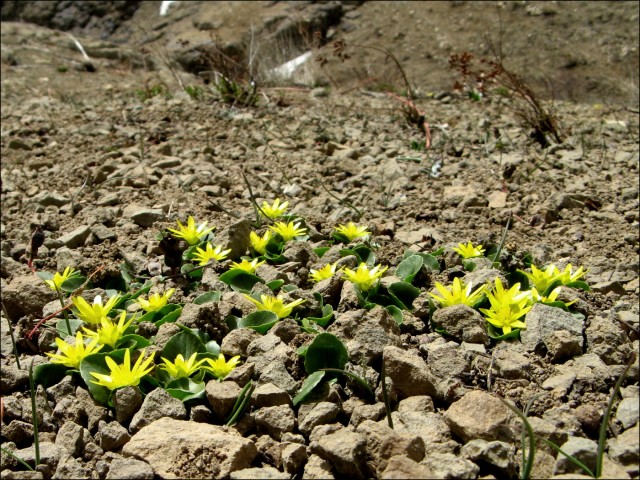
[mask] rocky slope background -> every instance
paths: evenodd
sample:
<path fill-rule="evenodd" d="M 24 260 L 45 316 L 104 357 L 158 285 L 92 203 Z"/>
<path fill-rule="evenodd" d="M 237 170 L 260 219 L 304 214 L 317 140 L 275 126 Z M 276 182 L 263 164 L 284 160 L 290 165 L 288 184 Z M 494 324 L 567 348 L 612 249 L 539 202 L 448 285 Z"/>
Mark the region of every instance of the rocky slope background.
<path fill-rule="evenodd" d="M 528 405 L 533 430 L 593 468 L 600 425 L 614 384 L 631 362 L 609 425 L 603 475 L 612 478 L 638 477 L 638 2 L 175 2 L 162 17 L 159 2 L 2 2 L 2 224 L 2 446 L 33 466 L 35 457 L 27 365 L 48 363 L 56 331 L 43 328 L 31 339 L 26 337 L 37 321 L 60 307 L 55 295 L 26 265 L 32 231 L 42 225 L 46 238 L 33 263 L 37 271 L 61 272 L 68 265 L 95 276 L 93 288 L 82 294 L 90 301 L 120 275 L 123 262 L 133 274 L 152 278 L 159 290 L 176 288 L 174 301 L 185 305 L 178 323 L 208 330 L 226 355 L 240 355 L 242 364 L 224 382 L 208 381 L 204 398 L 183 403 L 161 389 L 123 399 L 112 409 L 95 401 L 77 375 L 37 391 L 41 464 L 34 475 L 3 451 L 2 478 L 331 478 L 516 478 L 523 469 L 519 420 L 498 399 L 505 398 L 522 410 Z M 321 245 L 337 224 L 352 220 L 374 232 L 376 258 L 393 275 L 406 249 L 428 253 L 445 246 L 439 272 L 423 272 L 418 298 L 400 326 L 380 307 L 365 311 L 339 275 L 327 284 L 313 286 L 307 274 L 325 263 L 304 241 L 287 251 L 285 264 L 260 267 L 258 275 L 296 285 L 308 304 L 302 314 L 313 314 L 313 291 L 322 292 L 336 313 L 328 330 L 347 345 L 350 371 L 366 376 L 376 393 L 375 401 L 344 377 L 302 405 L 291 403 L 307 375 L 296 349 L 312 340 L 293 319 L 282 320 L 264 336 L 246 328 L 225 332 L 224 317 L 250 313 L 251 305 L 218 279 L 224 268 L 209 269 L 200 283 L 169 275 L 156 235 L 191 215 L 216 227 L 216 241 L 242 251 L 255 215 L 247 182 L 257 200 L 287 199 L 309 229 L 313 246 Z M 449 285 L 456 276 L 476 285 L 496 276 L 489 264 L 469 273 L 450 249 L 462 241 L 498 246 L 506 230 L 501 266 L 522 269 L 528 252 L 538 265 L 585 266 L 591 291 L 565 289 L 584 321 L 549 306 L 527 315 L 522 340 L 494 341 L 484 333 L 474 338 L 459 325 L 487 326 L 468 312 L 439 312 L 451 335 L 436 333 L 427 301 L 436 281 Z M 518 114 L 517 104 L 494 85 L 475 99 L 452 88 L 461 75 L 449 67 L 449 55 L 464 52 L 491 59 L 499 46 L 505 67 L 521 76 L 544 101 L 551 98 L 562 138 L 542 147 Z M 584 473 L 539 440 L 532 476 L 540 478 Z M 235 427 L 222 427 L 238 394 L 251 378 L 256 386 L 245 414 Z M 397 96 L 407 92 L 403 72 L 430 131 L 430 145 Z M 311 50 L 314 55 L 289 79 L 273 69 Z M 165 344 L 179 327 L 167 324 L 137 332 Z M 387 426 L 380 376 L 385 364 L 394 428 Z M 197 305 L 193 300 L 206 291 L 221 291 L 220 302 Z M 232 94 L 218 87 L 222 73 L 239 89 Z M 15 335 L 21 368 L 16 363 L 10 332 Z"/>

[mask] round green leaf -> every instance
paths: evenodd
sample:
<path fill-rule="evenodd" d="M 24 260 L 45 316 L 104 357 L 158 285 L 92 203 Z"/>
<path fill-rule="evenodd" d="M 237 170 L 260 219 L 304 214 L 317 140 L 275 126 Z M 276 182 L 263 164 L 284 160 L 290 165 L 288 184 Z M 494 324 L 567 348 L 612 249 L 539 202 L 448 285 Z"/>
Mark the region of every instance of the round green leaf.
<path fill-rule="evenodd" d="M 244 292 L 249 292 L 255 284 L 262 281 L 260 278 L 256 276 L 240 269 L 232 269 L 220 275 L 219 279 L 228 285 L 234 290 Z"/>
<path fill-rule="evenodd" d="M 344 345 L 335 335 L 328 333 L 322 333 L 317 335 L 309 346 L 305 358 L 305 370 L 310 374 L 324 368 L 334 368 L 342 370 L 348 361 L 348 353 Z"/>
<path fill-rule="evenodd" d="M 193 303 L 197 305 L 201 305 L 210 302 L 216 302 L 220 300 L 221 296 L 221 291 L 210 291 L 201 295 L 194 299 Z"/>
<path fill-rule="evenodd" d="M 161 357 L 173 362 L 178 354 L 182 354 L 183 358 L 187 360 L 195 353 L 203 352 L 203 353 L 207 351 L 205 345 L 195 333 L 187 330 L 184 330 L 171 337 L 165 345 L 162 351 Z"/>
<path fill-rule="evenodd" d="M 423 263 L 422 257 L 415 255 L 411 255 L 399 264 L 396 269 L 396 276 L 407 282 L 411 282 L 419 272 L 422 267 Z"/>
<path fill-rule="evenodd" d="M 278 316 L 273 312 L 266 310 L 252 312 L 252 313 L 238 320 L 238 328 L 251 328 L 264 335 L 278 320 Z"/>
<path fill-rule="evenodd" d="M 60 289 L 65 292 L 72 292 L 82 286 L 86 280 L 86 278 L 82 276 L 73 276 L 64 281 L 60 286 Z"/>
<path fill-rule="evenodd" d="M 402 309 L 408 310 L 412 309 L 412 303 L 420 295 L 420 290 L 408 283 L 404 282 L 396 282 L 388 286 L 388 291 L 391 296 L 395 300 L 398 307 Z"/>
<path fill-rule="evenodd" d="M 65 376 L 69 370 L 69 367 L 58 363 L 43 363 L 34 367 L 33 372 L 34 385 L 42 385 L 45 389 L 60 382 Z"/>

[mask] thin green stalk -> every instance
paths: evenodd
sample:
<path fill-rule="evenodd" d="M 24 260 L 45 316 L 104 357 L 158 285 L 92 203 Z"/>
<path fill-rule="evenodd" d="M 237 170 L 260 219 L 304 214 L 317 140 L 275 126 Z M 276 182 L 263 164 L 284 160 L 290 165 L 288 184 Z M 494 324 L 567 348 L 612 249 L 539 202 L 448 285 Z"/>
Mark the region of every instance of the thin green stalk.
<path fill-rule="evenodd" d="M 391 412 L 391 408 L 387 389 L 386 382 L 386 371 L 384 361 L 382 362 L 381 375 L 381 384 L 383 399 L 385 407 L 388 424 L 391 429 L 395 429 L 394 428 Z"/>
<path fill-rule="evenodd" d="M 268 217 L 258 204 L 253 193 L 251 186 L 243 170 L 240 171 L 243 177 L 244 181 L 247 186 L 251 201 L 254 207 L 256 215 L 256 220 L 257 228 L 260 228 L 261 224 L 261 218 L 258 211 L 262 214 L 267 221 L 273 224 L 275 222 L 270 218 Z"/>
<path fill-rule="evenodd" d="M 3 302 L 1 303 L 2 309 L 5 314 L 9 326 L 9 330 L 11 338 L 14 355 L 16 359 L 16 365 L 18 369 L 21 369 L 17 348 L 17 344 L 16 343 L 12 324 L 9 315 Z"/>
<path fill-rule="evenodd" d="M 17 461 L 30 471 L 34 471 L 34 469 L 27 463 L 22 459 L 14 454 L 10 451 L 0 446 L 0 450 L 4 453 L 15 459 Z"/>
<path fill-rule="evenodd" d="M 602 472 L 607 430 L 610 418 L 616 398 L 623 383 L 634 360 L 631 360 L 627 365 L 625 369 L 616 383 L 612 392 L 603 418 L 600 426 L 595 474 L 595 478 L 600 478 Z"/>
<path fill-rule="evenodd" d="M 525 463 L 523 460 L 523 469 L 520 477 L 522 480 L 526 480 L 530 478 L 536 451 L 535 436 L 532 428 L 525 414 L 505 400 L 499 397 L 498 397 L 502 402 L 506 406 L 518 416 L 522 421 L 527 433 L 529 440 L 529 452 Z M 527 405 L 526 412 L 531 407 Z M 532 402 L 535 398 L 529 401 Z"/>
<path fill-rule="evenodd" d="M 62 308 L 63 308 L 63 314 L 65 321 L 67 329 L 68 335 L 72 335 L 70 324 L 68 316 L 63 297 L 61 292 L 57 284 L 55 286 L 56 292 Z"/>
<path fill-rule="evenodd" d="M 509 219 L 508 217 L 507 221 L 500 244 L 497 251 L 496 252 L 493 256 L 492 262 L 499 262 L 500 255 L 504 246 L 510 225 L 511 221 L 511 214 L 509 214 Z"/>
<path fill-rule="evenodd" d="M 36 468 L 40 463 L 40 453 L 39 436 L 38 423 L 36 403 L 36 392 L 33 377 L 33 359 L 29 368 L 29 380 L 30 392 L 32 411 L 32 422 L 34 430 L 35 463 Z"/>
<path fill-rule="evenodd" d="M 252 393 L 255 388 L 252 381 L 249 381 L 244 387 L 237 398 L 233 408 L 232 413 L 229 419 L 226 424 L 227 426 L 231 426 L 237 423 L 239 417 L 242 415 L 246 408 L 251 397 Z"/>
<path fill-rule="evenodd" d="M 580 468 L 586 473 L 593 478 L 597 478 L 595 474 L 583 463 L 574 457 L 565 452 L 559 447 L 554 443 L 542 437 L 538 436 L 539 439 L 558 452 L 564 456 L 570 461 L 576 465 Z"/>

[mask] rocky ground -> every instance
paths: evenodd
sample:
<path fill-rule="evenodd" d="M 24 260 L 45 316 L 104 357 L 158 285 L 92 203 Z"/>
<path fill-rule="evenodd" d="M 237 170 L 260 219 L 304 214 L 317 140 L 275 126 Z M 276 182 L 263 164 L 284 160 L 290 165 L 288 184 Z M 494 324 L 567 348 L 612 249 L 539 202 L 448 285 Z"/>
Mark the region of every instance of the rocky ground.
<path fill-rule="evenodd" d="M 425 134 L 406 120 L 399 101 L 380 91 L 389 81 L 401 92 L 398 71 L 358 52 L 343 65 L 332 58 L 326 70 L 315 70 L 310 85 L 261 82 L 255 108 L 229 104 L 193 70 L 199 57 L 191 49 L 213 31 L 226 39 L 247 30 L 244 12 L 228 10 L 220 21 L 204 2 L 172 6 L 168 17 L 157 17 L 157 2 L 145 2 L 105 33 L 96 20 L 69 27 L 90 58 L 84 59 L 66 32 L 14 21 L 2 23 L 2 320 L 2 447 L 34 465 L 34 440 L 26 365 L 47 363 L 55 331 L 46 328 L 28 340 L 29 329 L 60 304 L 51 291 L 26 265 L 31 234 L 41 224 L 46 238 L 33 264 L 38 271 L 60 272 L 69 265 L 94 276 L 94 288 L 84 293 L 89 301 L 119 275 L 124 262 L 135 275 L 152 277 L 157 289 L 176 288 L 174 301 L 184 305 L 178 323 L 207 329 L 227 355 L 240 355 L 242 363 L 224 382 L 208 381 L 204 398 L 182 403 L 160 388 L 109 409 L 92 398 L 81 378 L 72 376 L 37 392 L 41 465 L 35 477 L 6 453 L 2 453 L 2 478 L 341 478 L 516 478 L 522 470 L 520 423 L 498 398 L 528 410 L 533 430 L 593 467 L 600 423 L 613 387 L 628 362 L 632 362 L 609 426 L 603 477 L 638 478 L 638 294 L 638 138 L 637 71 L 638 55 L 637 3 L 519 3 L 503 10 L 509 53 L 525 75 L 541 50 L 527 46 L 525 27 L 555 42 L 560 52 L 539 61 L 541 75 L 557 80 L 581 71 L 588 80 L 567 79 L 554 105 L 565 138 L 542 149 L 519 120 L 509 99 L 491 94 L 476 102 L 452 90 L 455 74 L 447 69 L 448 54 L 463 50 L 486 54 L 476 41 L 490 23 L 487 3 L 395 3 L 387 8 L 377 2 L 343 6 L 336 20 L 327 5 L 304 4 L 296 15 L 312 15 L 328 36 L 355 44 L 374 38 L 395 51 L 420 93 L 416 101 L 431 129 L 431 147 L 423 149 Z M 264 336 L 246 328 L 225 332 L 225 315 L 250 313 L 252 306 L 218 279 L 227 266 L 208 270 L 200 283 L 168 275 L 156 235 L 190 216 L 216 226 L 216 241 L 242 253 L 255 215 L 247 182 L 257 200 L 287 199 L 309 229 L 311 246 L 323 246 L 336 225 L 353 220 L 370 228 L 378 245 L 375 255 L 392 277 L 407 248 L 423 253 L 446 247 L 440 272 L 425 273 L 416 283 L 422 291 L 400 327 L 380 308 L 361 310 L 348 283 L 338 278 L 316 287 L 308 281 L 309 270 L 324 263 L 304 241 L 287 251 L 285 264 L 260 267 L 259 276 L 299 286 L 303 318 L 317 307 L 310 292 L 322 292 L 336 313 L 328 330 L 347 345 L 350 371 L 365 375 L 376 391 L 375 401 L 343 378 L 304 404 L 291 403 L 307 375 L 296 349 L 312 340 L 293 319 L 282 320 Z M 525 251 L 540 265 L 585 266 L 591 291 L 565 289 L 585 318 L 579 321 L 555 307 L 538 306 L 528 314 L 520 340 L 494 341 L 483 331 L 473 338 L 459 324 L 474 321 L 473 313 L 439 311 L 439 323 L 449 325 L 450 337 L 436 333 L 427 301 L 436 281 L 448 284 L 457 276 L 479 284 L 496 273 L 488 266 L 466 273 L 451 248 L 462 241 L 498 246 L 508 224 L 501 265 L 507 269 L 524 268 Z M 439 23 L 440 46 L 419 54 L 404 53 L 418 42 L 421 25 L 397 33 L 386 24 L 396 17 L 432 22 L 453 12 L 465 19 L 465 28 Z M 532 477 L 576 478 L 580 470 L 539 440 Z M 282 22 L 297 18 L 286 3 L 261 2 L 255 18 L 290 32 Z M 251 379 L 256 385 L 246 414 L 235 427 L 222 427 L 241 388 Z M 379 376 L 385 364 L 395 429 L 388 428 Z M 161 344 L 178 330 L 169 322 L 155 331 L 142 328 L 137 332 Z M 193 300 L 210 289 L 223 292 L 219 303 L 198 305 Z M 15 332 L 21 368 L 16 366 L 9 330 Z M 197 88 L 193 96 L 179 89 L 179 83 Z M 567 61 L 562 52 L 581 58 Z M 576 25 L 572 39 L 566 25 Z M 526 76 L 536 86 L 540 77 Z"/>

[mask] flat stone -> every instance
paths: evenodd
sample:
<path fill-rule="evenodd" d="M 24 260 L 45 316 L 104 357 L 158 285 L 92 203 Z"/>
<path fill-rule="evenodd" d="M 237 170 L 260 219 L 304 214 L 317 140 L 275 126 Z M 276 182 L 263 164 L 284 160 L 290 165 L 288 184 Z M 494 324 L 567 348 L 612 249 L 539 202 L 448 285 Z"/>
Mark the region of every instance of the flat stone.
<path fill-rule="evenodd" d="M 150 464 L 156 476 L 167 479 L 184 478 L 222 478 L 229 477 L 231 472 L 248 468 L 257 454 L 257 449 L 254 442 L 241 436 L 233 429 L 188 421 L 176 420 L 164 417 L 142 428 L 123 448 L 122 454 L 126 457 L 134 457 Z"/>
<path fill-rule="evenodd" d="M 73 249 L 77 248 L 83 245 L 91 233 L 91 229 L 88 225 L 84 225 L 78 227 L 74 230 L 58 238 L 58 240 L 64 244 L 67 248 Z"/>

